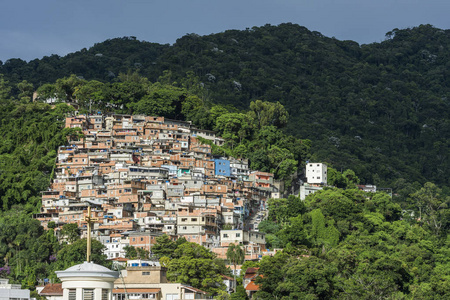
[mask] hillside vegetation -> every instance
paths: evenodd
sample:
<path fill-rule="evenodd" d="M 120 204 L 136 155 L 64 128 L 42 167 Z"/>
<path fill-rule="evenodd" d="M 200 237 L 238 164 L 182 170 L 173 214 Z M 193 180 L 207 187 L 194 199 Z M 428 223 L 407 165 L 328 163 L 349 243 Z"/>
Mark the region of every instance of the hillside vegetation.
<path fill-rule="evenodd" d="M 62 127 L 65 114 L 73 109 L 62 103 L 53 107 L 42 102 L 50 97 L 79 102 L 81 112 L 97 112 L 140 113 L 192 121 L 200 127 L 217 131 L 227 140 L 224 147 L 213 147 L 214 153 L 249 158 L 251 168 L 274 172 L 276 177 L 290 183 L 292 173 L 302 168 L 306 160 L 323 161 L 335 167 L 329 169 L 330 183 L 336 186 L 310 195 L 304 202 L 292 195 L 285 199 L 270 199 L 268 218 L 260 223 L 260 231 L 265 232 L 268 248 L 283 247 L 284 251 L 251 264 L 260 268 L 258 299 L 376 299 L 448 299 L 450 294 L 449 190 L 448 186 L 450 125 L 449 120 L 449 50 L 450 32 L 427 25 L 389 32 L 384 42 L 361 46 L 351 41 L 340 41 L 291 23 L 237 31 L 233 30 L 202 37 L 194 34 L 184 36 L 171 46 L 138 41 L 131 37 L 108 40 L 64 57 L 53 56 L 27 62 L 13 59 L 0 64 L 0 174 L 0 261 L 4 262 L 0 275 L 29 288 L 45 278 L 54 278 L 54 272 L 84 260 L 85 240 L 77 240 L 76 228 L 67 227 L 61 235 L 74 238 L 71 244 L 59 244 L 51 227 L 47 233 L 30 215 L 40 207 L 40 194 L 49 184 L 58 146 L 64 144 L 67 136 L 79 133 Z M 171 253 L 158 253 L 172 259 L 168 270 L 177 270 L 192 263 L 191 258 L 179 256 L 192 244 L 163 246 L 171 242 L 161 239 L 161 249 L 173 249 Z M 365 193 L 354 188 L 359 181 L 394 187 L 394 199 L 383 193 Z M 215 264 L 214 273 L 206 276 L 215 280 L 226 270 L 208 251 L 197 247 L 209 264 Z M 96 243 L 94 262 L 109 265 L 101 253 L 102 244 Z M 184 282 L 201 288 L 200 278 Z M 40 95 L 35 102 L 30 101 L 34 90 Z"/>
<path fill-rule="evenodd" d="M 17 59 L 8 60 L 0 66 L 0 73 L 14 85 L 25 80 L 37 88 L 45 83 L 54 83 L 57 79 L 75 74 L 89 80 L 116 82 L 120 74 L 134 70 L 154 83 L 165 72 L 168 82 L 179 82 L 190 71 L 201 81 L 207 92 L 203 97 L 218 104 L 247 109 L 251 101 L 260 100 L 282 103 L 289 112 L 290 118 L 285 131 L 298 137 L 313 140 L 313 160 L 328 162 L 338 169 L 354 169 L 363 182 L 403 189 L 404 181 L 421 183 L 430 180 L 444 187 L 450 183 L 445 175 L 450 171 L 448 152 L 448 140 L 450 136 L 449 110 L 449 57 L 450 31 L 423 25 L 409 29 L 395 29 L 387 33 L 385 42 L 362 45 L 352 41 L 341 41 L 293 24 L 282 24 L 278 26 L 267 25 L 241 31 L 231 30 L 206 36 L 187 34 L 171 46 L 139 41 L 132 37 L 112 39 L 63 57 L 54 55 L 27 62 Z"/>

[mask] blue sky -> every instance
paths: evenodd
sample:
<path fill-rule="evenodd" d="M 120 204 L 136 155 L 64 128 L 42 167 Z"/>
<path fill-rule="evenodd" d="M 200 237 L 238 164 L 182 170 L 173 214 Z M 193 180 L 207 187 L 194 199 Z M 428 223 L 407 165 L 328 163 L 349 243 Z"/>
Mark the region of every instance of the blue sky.
<path fill-rule="evenodd" d="M 320 32 L 324 35 L 342 40 L 353 40 L 361 44 L 380 42 L 384 39 L 385 33 L 395 28 L 404 28 L 427 24 L 443 29 L 450 29 L 450 0 L 281 0 L 243 0 L 239 1 L 193 0 L 65 0 L 15 0 L 3 2 L 0 7 L 0 60 L 5 61 L 10 58 L 20 58 L 28 61 L 53 54 L 63 55 L 86 48 L 110 38 L 126 36 L 136 36 L 139 40 L 171 44 L 187 33 L 196 33 L 201 35 L 222 32 L 228 29 L 242 29 L 269 24 L 275 25 L 287 22 L 295 23 Z"/>

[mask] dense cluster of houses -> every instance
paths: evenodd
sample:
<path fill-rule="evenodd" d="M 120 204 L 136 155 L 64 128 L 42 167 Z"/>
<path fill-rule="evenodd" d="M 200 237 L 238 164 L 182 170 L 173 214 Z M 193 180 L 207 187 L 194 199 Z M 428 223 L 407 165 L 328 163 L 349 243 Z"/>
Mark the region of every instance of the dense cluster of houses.
<path fill-rule="evenodd" d="M 266 253 L 264 234 L 256 231 L 248 220 L 265 207 L 267 199 L 279 196 L 280 186 L 270 173 L 250 170 L 246 160 L 213 156 L 211 152 L 211 145 L 221 145 L 225 142 L 212 131 L 198 129 L 190 123 L 158 117 L 135 115 L 78 115 L 66 118 L 65 123 L 66 128 L 75 128 L 69 136 L 68 145 L 59 147 L 53 181 L 48 191 L 42 192 L 42 211 L 34 216 L 46 227 L 54 227 L 58 233 L 66 223 L 77 223 L 83 235 L 87 235 L 87 207 L 92 207 L 93 236 L 107 246 L 106 255 L 111 259 L 125 256 L 124 247 L 129 245 L 150 251 L 158 236 L 166 233 L 174 240 L 181 237 L 211 249 L 221 257 L 225 257 L 226 249 L 230 243 L 239 243 L 245 247 L 247 259 L 255 259 Z"/>

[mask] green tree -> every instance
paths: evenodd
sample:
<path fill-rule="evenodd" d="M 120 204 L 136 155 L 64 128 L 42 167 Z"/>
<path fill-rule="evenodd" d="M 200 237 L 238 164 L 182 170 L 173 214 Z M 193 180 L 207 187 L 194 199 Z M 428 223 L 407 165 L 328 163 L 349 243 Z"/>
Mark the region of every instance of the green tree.
<path fill-rule="evenodd" d="M 124 247 L 125 252 L 125 256 L 126 258 L 135 259 L 139 256 L 138 255 L 135 247 L 128 245 Z"/>
<path fill-rule="evenodd" d="M 90 113 L 94 110 L 95 111 L 98 109 L 105 109 L 106 105 L 108 101 L 109 94 L 109 90 L 108 85 L 101 82 L 94 80 L 92 80 L 87 82 L 75 90 L 74 95 L 77 100 L 79 105 L 81 105 L 84 109 Z"/>
<path fill-rule="evenodd" d="M 264 126 L 273 125 L 279 128 L 286 126 L 289 116 L 289 115 L 285 108 L 278 102 L 274 103 L 258 100 L 250 102 L 250 109 L 248 113 L 247 113 L 250 119 L 254 120 L 256 126 L 255 127 L 260 129 L 264 127 Z"/>
<path fill-rule="evenodd" d="M 344 171 L 342 175 L 345 179 L 347 183 L 347 188 L 356 188 L 356 185 L 360 183 L 360 181 L 353 170 L 347 169 L 348 170 Z"/>
<path fill-rule="evenodd" d="M 188 95 L 181 105 L 182 105 L 181 112 L 186 120 L 192 121 L 196 125 L 206 129 L 213 127 L 209 119 L 209 113 L 205 104 L 198 96 L 194 95 Z"/>
<path fill-rule="evenodd" d="M 332 217 L 337 222 L 341 220 L 355 220 L 359 217 L 359 213 L 362 211 L 362 207 L 356 205 L 356 201 L 346 196 L 355 196 L 354 190 L 350 190 L 349 194 L 344 194 L 344 190 L 334 189 L 328 189 L 326 190 L 319 191 L 307 197 L 306 201 L 306 205 L 312 210 L 316 208 L 320 208 L 322 212 L 325 217 Z M 363 197 L 361 201 L 366 200 Z"/>
<path fill-rule="evenodd" d="M 63 227 L 61 231 L 61 235 L 65 237 L 70 244 L 71 244 L 80 239 L 80 231 L 77 224 L 75 223 L 67 223 L 69 224 L 64 224 Z"/>
<path fill-rule="evenodd" d="M 129 103 L 128 105 L 135 114 L 143 114 L 153 116 L 162 116 L 170 118 L 180 118 L 182 104 L 186 96 L 186 91 L 182 89 L 171 86 L 163 86 L 157 82 L 155 84 L 151 85 L 141 99 L 137 99 L 137 101 Z"/>
<path fill-rule="evenodd" d="M 4 75 L 2 74 L 0 74 L 0 104 L 7 103 L 10 99 L 11 95 L 10 94 L 11 90 L 11 86 L 10 86 L 8 81 L 4 79 Z"/>
<path fill-rule="evenodd" d="M 243 249 L 238 245 L 231 243 L 228 248 L 226 254 L 228 260 L 234 267 L 234 285 L 236 288 L 236 265 L 241 264 L 242 264 L 245 258 L 245 253 Z"/>
<path fill-rule="evenodd" d="M 128 245 L 124 247 L 124 249 L 126 252 L 125 256 L 126 258 L 135 259 L 139 258 L 140 259 L 145 259 L 149 258 L 149 253 L 147 250 L 140 248 L 138 248 Z"/>
<path fill-rule="evenodd" d="M 180 258 L 185 257 L 197 259 L 213 259 L 215 258 L 215 254 L 213 253 L 208 249 L 198 244 L 189 242 L 185 242 L 179 245 L 178 245 L 173 254 L 174 259 L 175 258 Z"/>
<path fill-rule="evenodd" d="M 249 299 L 244 287 L 240 285 L 238 287 L 237 285 L 236 291 L 233 293 L 231 293 L 231 300 L 247 300 Z"/>
<path fill-rule="evenodd" d="M 284 245 L 289 245 L 296 248 L 302 246 L 307 246 L 310 244 L 307 235 L 303 222 L 302 215 L 297 215 L 299 216 L 289 218 L 289 224 L 286 224 L 279 232 L 278 236 L 282 241 Z"/>
<path fill-rule="evenodd" d="M 264 275 L 257 278 L 256 283 L 260 285 L 260 289 L 257 293 L 257 297 L 263 299 L 272 299 L 277 298 L 281 299 L 282 295 L 277 287 L 279 283 L 283 281 L 285 277 L 285 273 L 283 269 L 288 263 L 290 259 L 290 257 L 287 253 L 283 252 L 278 252 L 273 256 L 263 256 L 260 262 L 260 267 L 257 273 Z"/>
<path fill-rule="evenodd" d="M 290 185 L 289 177 L 297 171 L 298 162 L 294 159 L 294 155 L 287 149 L 283 149 L 273 145 L 274 146 L 269 146 L 267 153 L 270 163 L 271 168 L 270 172 L 274 174 L 276 178 L 280 178 Z"/>
<path fill-rule="evenodd" d="M 25 80 L 23 80 L 23 81 L 17 84 L 17 88 L 18 88 L 20 92 L 19 96 L 18 96 L 20 101 L 24 103 L 28 103 L 31 102 L 34 90 L 33 84 L 30 83 Z"/>
<path fill-rule="evenodd" d="M 429 182 L 425 183 L 423 188 L 411 195 L 411 198 L 414 202 L 419 212 L 419 220 L 424 223 L 428 225 L 436 235 L 440 234 L 445 219 L 449 200 L 447 199 L 444 200 L 441 195 L 442 191 L 433 183 Z"/>
<path fill-rule="evenodd" d="M 178 246 L 174 252 L 173 257 L 168 264 L 167 276 L 170 281 L 185 283 L 213 294 L 218 292 L 224 289 L 224 285 L 221 276 L 221 267 L 214 262 L 215 255 L 207 249 L 195 243 L 185 242 Z"/>
<path fill-rule="evenodd" d="M 343 175 L 332 167 L 328 167 L 327 170 L 327 180 L 328 180 L 327 184 L 330 186 L 334 186 L 338 188 L 346 188 L 347 184 L 347 182 Z"/>
<path fill-rule="evenodd" d="M 57 254 L 57 259 L 56 264 L 53 265 L 54 270 L 64 270 L 74 265 L 82 263 L 86 261 L 87 245 L 87 239 L 79 239 L 73 243 L 65 245 Z M 111 267 L 111 262 L 107 260 L 106 254 L 102 254 L 106 247 L 97 240 L 92 240 L 91 249 L 91 261 L 97 264 L 99 264 L 107 267 Z"/>
<path fill-rule="evenodd" d="M 216 121 L 216 125 L 215 129 L 227 142 L 232 149 L 238 144 L 240 144 L 244 139 L 248 138 L 251 134 L 251 125 L 246 115 L 241 113 L 228 113 L 218 117 Z"/>
<path fill-rule="evenodd" d="M 172 241 L 169 237 L 169 236 L 165 234 L 156 238 L 156 244 L 152 246 L 151 253 L 153 255 L 159 258 L 160 258 L 164 256 L 168 257 L 172 257 L 174 253 L 174 252 L 177 248 L 177 246 L 176 242 Z"/>
<path fill-rule="evenodd" d="M 272 297 L 277 295 L 281 299 L 287 298 L 296 299 L 332 299 L 335 293 L 334 280 L 334 275 L 337 271 L 335 267 L 316 257 L 304 257 L 300 259 L 290 259 L 289 262 L 281 266 L 281 278 L 270 276 L 266 279 L 266 274 L 261 267 L 260 271 L 263 277 L 258 278 L 257 283 L 262 283 L 264 286 L 268 280 L 274 280 L 275 289 Z M 261 299 L 274 299 L 268 297 L 267 293 L 262 288 Z M 258 297 L 261 292 L 257 292 Z"/>
<path fill-rule="evenodd" d="M 325 251 L 325 247 L 329 249 L 334 247 L 338 245 L 340 232 L 333 226 L 333 222 L 326 222 L 325 218 L 322 213 L 320 209 L 315 209 L 308 214 L 311 218 L 311 222 L 310 239 L 314 245 L 319 247 L 323 247 L 323 251 Z"/>
<path fill-rule="evenodd" d="M 300 198 L 290 194 L 288 198 L 272 199 L 272 198 L 268 200 L 268 212 L 269 210 L 268 220 L 275 222 L 278 224 L 282 224 L 288 221 L 292 217 L 296 217 L 299 215 L 303 214 L 306 210 L 305 204 Z M 276 233 L 272 231 L 268 233 Z"/>
<path fill-rule="evenodd" d="M 63 135 L 67 137 L 70 141 L 78 141 L 85 137 L 84 136 L 84 135 L 81 129 L 82 128 L 77 127 L 73 128 L 64 128 L 62 131 Z"/>
<path fill-rule="evenodd" d="M 394 203 L 391 197 L 385 193 L 381 192 L 373 194 L 371 198 L 366 202 L 366 206 L 369 210 L 373 211 L 377 211 L 381 213 L 385 217 L 387 221 L 395 221 L 399 220 L 402 216 L 402 211 L 400 205 L 396 203 Z"/>
<path fill-rule="evenodd" d="M 47 83 L 42 85 L 36 90 L 37 94 L 37 99 L 43 101 L 44 101 L 51 98 L 55 98 L 56 96 L 56 88 L 55 84 L 53 84 Z"/>
<path fill-rule="evenodd" d="M 86 83 L 86 80 L 80 78 L 73 74 L 71 76 L 63 78 L 57 80 L 55 84 L 55 88 L 56 96 L 58 100 L 63 101 L 67 100 L 73 102 L 75 102 L 76 98 L 76 93 L 80 87 Z"/>

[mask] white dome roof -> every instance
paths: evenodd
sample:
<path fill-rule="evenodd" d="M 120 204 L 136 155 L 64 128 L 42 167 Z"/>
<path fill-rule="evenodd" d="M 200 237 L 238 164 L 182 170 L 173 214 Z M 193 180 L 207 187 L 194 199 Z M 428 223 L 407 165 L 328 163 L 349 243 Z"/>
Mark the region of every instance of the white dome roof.
<path fill-rule="evenodd" d="M 120 274 L 116 271 L 113 271 L 103 266 L 96 264 L 92 262 L 84 262 L 84 263 L 73 266 L 63 271 L 56 271 L 57 276 L 58 278 L 71 277 L 103 277 L 118 278 Z"/>

